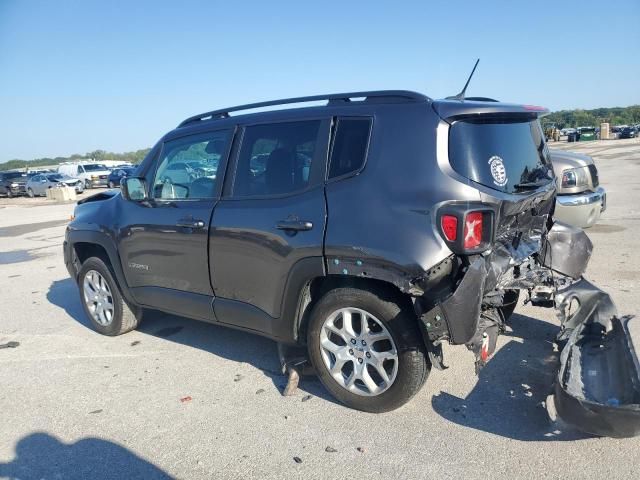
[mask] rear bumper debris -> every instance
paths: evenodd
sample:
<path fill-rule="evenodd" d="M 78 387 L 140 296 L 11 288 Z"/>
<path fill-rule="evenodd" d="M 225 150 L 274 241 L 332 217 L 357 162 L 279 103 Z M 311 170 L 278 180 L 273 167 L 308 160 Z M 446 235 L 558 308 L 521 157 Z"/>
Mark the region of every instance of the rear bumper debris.
<path fill-rule="evenodd" d="M 567 423 L 585 432 L 603 436 L 626 437 L 640 434 L 640 369 L 637 353 L 640 348 L 640 321 L 634 322 L 631 317 L 619 317 L 609 295 L 587 281 L 583 276 L 592 252 L 592 243 L 581 229 L 557 222 L 535 243 L 533 236 L 512 243 L 496 245 L 488 254 L 472 259 L 451 295 L 420 316 L 423 333 L 431 349 L 445 341 L 454 344 L 465 344 L 475 355 L 476 372 L 484 366 L 495 350 L 497 336 L 503 331 L 506 318 L 502 308 L 508 291 L 525 290 L 533 305 L 556 308 L 561 324 L 556 342 L 561 350 L 559 371 L 556 378 L 554 400 L 558 414 Z"/>

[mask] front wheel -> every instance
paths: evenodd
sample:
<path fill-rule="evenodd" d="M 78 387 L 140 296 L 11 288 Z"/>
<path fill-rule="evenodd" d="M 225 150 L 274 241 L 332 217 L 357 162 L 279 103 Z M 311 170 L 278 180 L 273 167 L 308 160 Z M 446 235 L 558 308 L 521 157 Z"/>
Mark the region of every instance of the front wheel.
<path fill-rule="evenodd" d="M 94 329 L 103 335 L 114 336 L 120 335 L 136 328 L 140 321 L 142 312 L 139 308 L 131 307 L 126 303 L 108 266 L 99 257 L 91 257 L 83 263 L 78 276 L 78 283 L 80 291 L 80 298 L 85 312 L 89 318 Z"/>
<path fill-rule="evenodd" d="M 89 180 L 85 180 L 84 183 L 85 185 L 85 189 L 89 189 L 91 188 L 91 184 Z"/>
<path fill-rule="evenodd" d="M 34 198 L 35 195 L 32 189 L 30 188 L 28 188 L 27 191 L 27 193 L 30 198 Z"/>
<path fill-rule="evenodd" d="M 417 325 L 417 320 L 410 305 L 404 305 L 402 300 L 386 293 L 350 288 L 337 288 L 326 293 L 314 307 L 311 314 L 307 337 L 309 355 L 321 381 L 334 397 L 351 408 L 376 413 L 394 410 L 405 404 L 420 390 L 431 370 Z"/>

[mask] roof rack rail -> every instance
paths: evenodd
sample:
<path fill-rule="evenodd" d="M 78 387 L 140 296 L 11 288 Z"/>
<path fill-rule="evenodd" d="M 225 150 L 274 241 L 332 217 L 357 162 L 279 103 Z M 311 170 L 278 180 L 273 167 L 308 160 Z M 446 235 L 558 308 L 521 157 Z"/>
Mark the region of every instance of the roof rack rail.
<path fill-rule="evenodd" d="M 353 92 L 300 97 L 260 102 L 231 107 L 207 112 L 187 118 L 178 125 L 178 128 L 192 123 L 208 119 L 221 118 L 228 118 L 230 112 L 255 109 L 265 107 L 290 104 L 311 102 L 327 100 L 329 105 L 345 103 L 349 103 L 356 99 L 364 98 L 366 102 L 384 101 L 386 99 L 392 99 L 396 101 L 413 102 L 420 102 L 430 100 L 427 96 L 415 92 L 402 90 L 384 90 L 380 91 L 373 91 Z"/>

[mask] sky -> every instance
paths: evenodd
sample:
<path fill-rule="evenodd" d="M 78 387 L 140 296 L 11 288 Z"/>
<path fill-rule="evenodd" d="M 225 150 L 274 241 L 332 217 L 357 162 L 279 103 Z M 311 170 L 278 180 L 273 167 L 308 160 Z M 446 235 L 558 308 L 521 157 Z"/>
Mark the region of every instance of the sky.
<path fill-rule="evenodd" d="M 0 161 L 62 156 L 99 149 L 120 152 L 149 147 L 186 117 L 208 110 L 257 101 L 325 93 L 382 89 L 410 89 L 438 99 L 459 92 L 477 57 L 482 59 L 466 94 L 547 106 L 550 110 L 640 105 L 640 0 L 522 1 L 345 1 L 191 1 L 0 0 Z"/>

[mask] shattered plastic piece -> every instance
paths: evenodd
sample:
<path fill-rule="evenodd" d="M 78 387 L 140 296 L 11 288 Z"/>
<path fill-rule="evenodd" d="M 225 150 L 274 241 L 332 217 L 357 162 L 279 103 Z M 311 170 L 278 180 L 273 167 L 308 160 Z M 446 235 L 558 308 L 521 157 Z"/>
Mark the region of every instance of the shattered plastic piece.
<path fill-rule="evenodd" d="M 616 309 L 609 295 L 582 278 L 580 281 L 559 292 L 557 299 L 561 328 L 557 343 L 564 345 L 560 357 L 560 367 L 556 380 L 554 401 L 559 417 L 572 426 L 591 434 L 621 438 L 640 435 L 640 365 L 637 352 L 640 348 L 640 324 L 629 315 L 618 319 Z"/>
<path fill-rule="evenodd" d="M 357 451 L 361 453 L 365 453 L 366 449 L 365 451 L 365 448 L 361 447 L 357 447 Z"/>
<path fill-rule="evenodd" d="M 305 402 L 311 399 L 312 397 L 312 395 L 307 395 L 302 398 L 302 402 Z"/>
<path fill-rule="evenodd" d="M 190 396 L 185 396 L 187 397 L 180 398 L 180 402 L 183 403 L 192 401 L 192 397 Z"/>
<path fill-rule="evenodd" d="M 9 342 L 4 344 L 0 344 L 0 349 L 9 348 L 15 348 L 19 346 L 20 344 L 19 342 L 15 341 L 11 341 Z"/>
<path fill-rule="evenodd" d="M 243 379 L 244 377 L 244 376 L 240 374 L 236 374 L 234 377 L 234 382 L 237 382 Z"/>
<path fill-rule="evenodd" d="M 299 457 L 295 456 L 294 458 L 293 456 L 293 459 L 295 462 L 299 464 L 302 463 L 302 459 Z"/>
<path fill-rule="evenodd" d="M 102 410 L 104 409 L 99 409 L 89 412 L 89 414 L 98 414 L 104 411 Z"/>
<path fill-rule="evenodd" d="M 266 391 L 263 389 L 259 389 L 254 393 L 259 394 L 263 393 Z"/>
<path fill-rule="evenodd" d="M 138 340 L 131 342 L 130 346 L 135 346 L 141 343 L 139 340 Z"/>
<path fill-rule="evenodd" d="M 338 450 L 330 446 L 328 446 L 325 448 L 325 452 L 332 453 L 336 453 L 337 451 Z"/>

